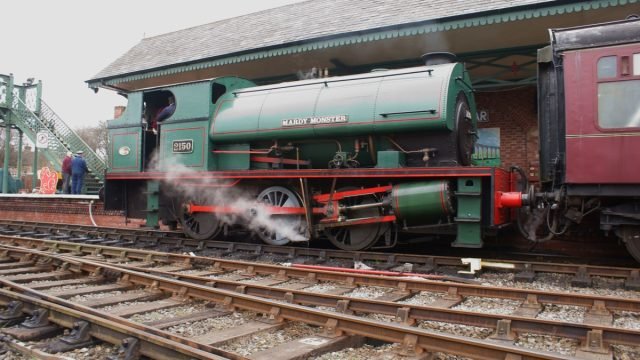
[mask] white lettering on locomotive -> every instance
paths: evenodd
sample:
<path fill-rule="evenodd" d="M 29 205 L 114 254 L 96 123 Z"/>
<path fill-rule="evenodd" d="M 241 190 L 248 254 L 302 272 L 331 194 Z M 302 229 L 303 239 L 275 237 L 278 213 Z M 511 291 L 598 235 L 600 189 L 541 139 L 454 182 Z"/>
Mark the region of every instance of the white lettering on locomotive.
<path fill-rule="evenodd" d="M 308 117 L 303 118 L 283 119 L 282 122 L 282 126 L 285 127 L 317 125 L 327 124 L 342 123 L 348 123 L 348 115 L 334 115 L 332 116 Z"/>

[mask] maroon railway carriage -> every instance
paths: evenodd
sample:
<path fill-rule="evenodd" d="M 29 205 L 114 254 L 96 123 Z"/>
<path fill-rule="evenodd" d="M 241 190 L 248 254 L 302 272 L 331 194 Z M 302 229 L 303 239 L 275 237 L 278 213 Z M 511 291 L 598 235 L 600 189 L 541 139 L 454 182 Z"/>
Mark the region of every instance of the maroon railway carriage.
<path fill-rule="evenodd" d="M 637 18 L 623 21 L 563 29 L 551 30 L 551 45 L 539 51 L 539 78 L 538 82 L 541 176 L 543 187 L 532 203 L 540 209 L 528 211 L 528 215 L 543 216 L 547 225 L 546 234 L 536 236 L 533 231 L 524 232 L 532 241 L 543 241 L 566 231 L 571 224 L 581 224 L 590 213 L 599 217 L 600 228 L 606 232 L 613 232 L 624 241 L 631 254 L 640 261 L 640 164 L 637 158 L 640 153 L 640 22 Z"/>

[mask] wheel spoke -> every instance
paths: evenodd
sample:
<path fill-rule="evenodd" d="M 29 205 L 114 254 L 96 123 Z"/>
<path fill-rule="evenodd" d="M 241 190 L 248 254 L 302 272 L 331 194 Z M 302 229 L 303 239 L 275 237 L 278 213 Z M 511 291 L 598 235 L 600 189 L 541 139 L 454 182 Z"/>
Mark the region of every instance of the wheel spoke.
<path fill-rule="evenodd" d="M 302 226 L 305 224 L 303 216 L 294 215 L 271 215 L 271 219 L 278 220 L 271 228 L 261 228 L 256 232 L 264 242 L 273 245 L 283 245 L 288 243 L 291 239 L 288 238 L 290 231 L 301 235 L 306 234 L 306 227 Z M 258 196 L 259 201 L 266 205 L 277 207 L 298 207 L 302 206 L 297 195 L 287 188 L 279 186 L 273 186 L 262 191 Z"/>
<path fill-rule="evenodd" d="M 327 230 L 325 233 L 332 244 L 337 247 L 344 250 L 363 250 L 368 248 L 376 243 L 380 234 L 381 236 L 389 225 L 380 223 L 372 223 L 372 224 L 349 226 Z M 341 201 L 341 205 L 350 206 L 377 202 L 376 196 L 366 196 L 364 197 L 350 197 Z M 380 209 L 374 208 L 369 208 L 354 211 L 349 214 L 351 218 L 364 218 L 380 216 L 381 214 Z M 349 187 L 347 188 L 339 189 L 338 192 L 352 190 L 355 188 Z"/>

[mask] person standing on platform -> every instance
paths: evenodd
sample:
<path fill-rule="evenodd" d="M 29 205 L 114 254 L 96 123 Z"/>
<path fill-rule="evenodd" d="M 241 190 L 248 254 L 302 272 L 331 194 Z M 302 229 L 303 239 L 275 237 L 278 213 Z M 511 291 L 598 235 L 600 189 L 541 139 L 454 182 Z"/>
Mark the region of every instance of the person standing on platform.
<path fill-rule="evenodd" d="M 71 177 L 72 175 L 71 170 L 72 156 L 72 152 L 69 151 L 63 160 L 62 165 L 62 177 L 63 181 L 62 186 L 62 190 L 61 188 L 63 194 L 71 194 Z"/>
<path fill-rule="evenodd" d="M 72 161 L 71 167 L 72 173 L 72 194 L 81 194 L 83 185 L 84 177 L 88 169 L 85 161 L 83 157 L 83 151 L 78 151 L 76 156 Z"/>

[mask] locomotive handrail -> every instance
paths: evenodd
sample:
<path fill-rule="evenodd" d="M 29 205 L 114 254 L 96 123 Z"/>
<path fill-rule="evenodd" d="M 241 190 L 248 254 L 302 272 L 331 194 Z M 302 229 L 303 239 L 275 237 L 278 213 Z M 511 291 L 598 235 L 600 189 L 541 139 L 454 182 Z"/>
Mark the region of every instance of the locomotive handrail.
<path fill-rule="evenodd" d="M 322 84 L 326 86 L 330 83 L 335 83 L 339 82 L 352 81 L 356 79 L 348 78 L 333 79 L 331 78 L 320 78 L 313 80 L 318 80 L 313 82 L 306 82 L 302 84 L 298 83 L 284 86 L 272 85 L 266 85 L 261 88 L 253 88 L 249 90 L 240 89 L 231 93 L 235 96 L 241 94 L 266 91 L 278 89 L 282 89 L 306 86 Z M 370 79 L 413 74 L 423 73 L 427 73 L 432 76 L 433 69 L 426 69 L 422 70 L 407 72 L 386 74 L 382 75 L 372 75 L 365 78 L 358 78 L 356 80 Z"/>
<path fill-rule="evenodd" d="M 436 114 L 438 110 L 434 109 L 428 109 L 426 110 L 418 110 L 410 111 L 396 112 L 382 113 L 378 114 L 383 117 L 387 117 L 393 115 L 399 115 L 417 113 L 427 113 Z"/>

